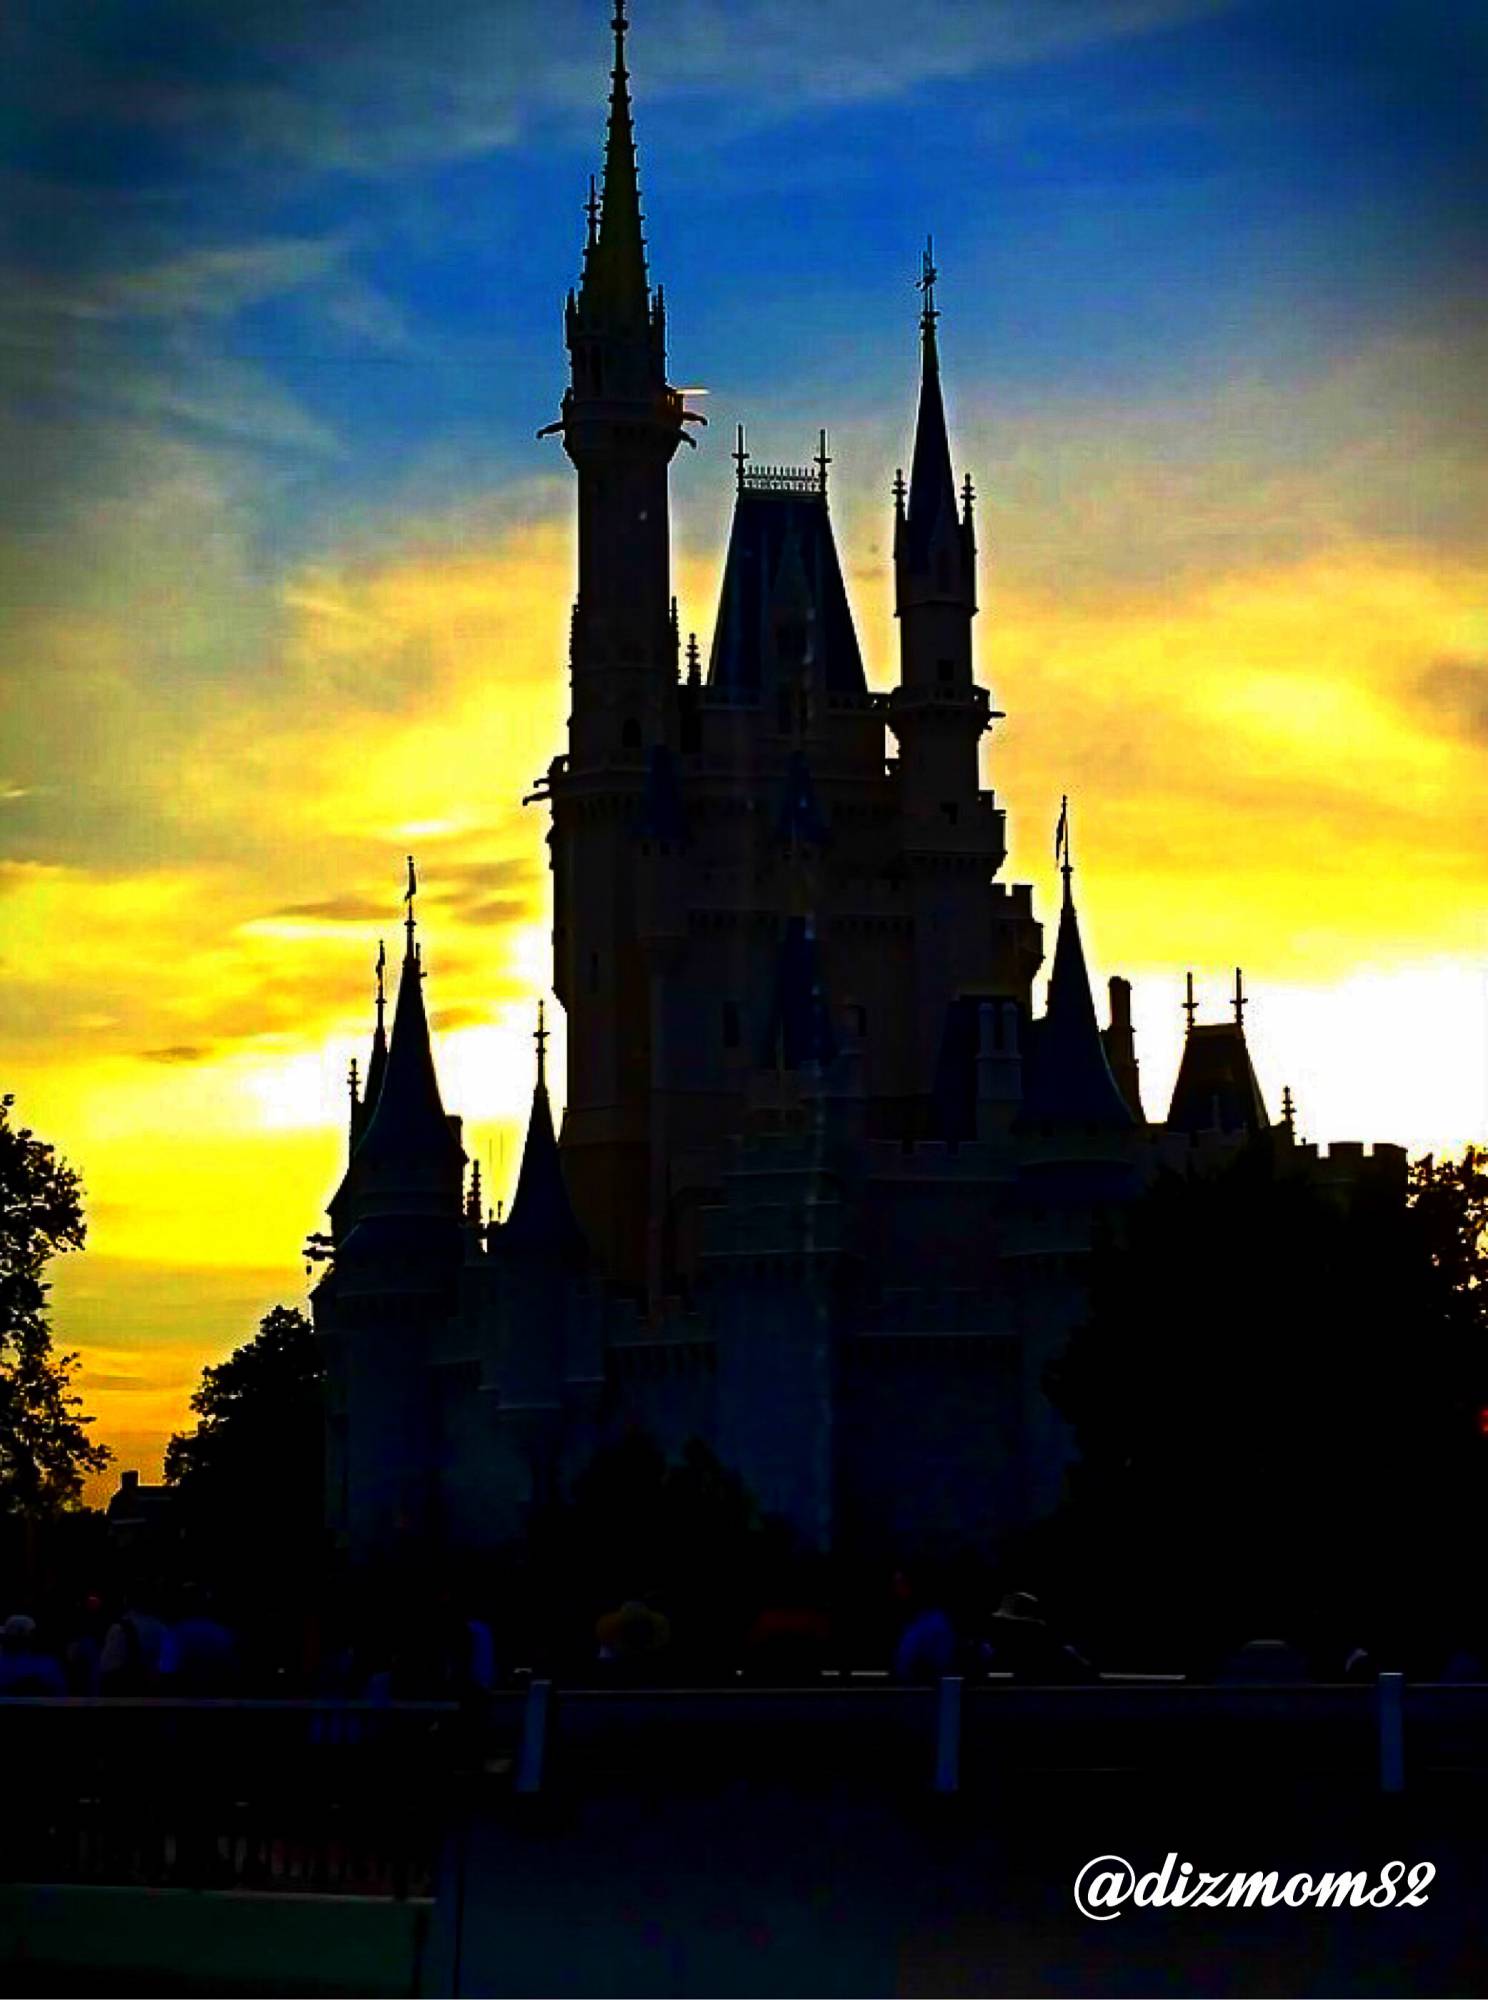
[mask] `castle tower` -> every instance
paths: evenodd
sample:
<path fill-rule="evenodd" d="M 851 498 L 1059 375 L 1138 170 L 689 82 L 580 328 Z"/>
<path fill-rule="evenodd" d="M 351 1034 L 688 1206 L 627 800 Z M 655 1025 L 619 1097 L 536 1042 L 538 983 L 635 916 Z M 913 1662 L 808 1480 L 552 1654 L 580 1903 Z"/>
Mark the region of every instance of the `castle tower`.
<path fill-rule="evenodd" d="M 667 385 L 663 293 L 648 286 L 625 47 L 624 0 L 616 0 L 614 65 L 601 199 L 591 195 L 582 281 L 566 303 L 566 332 L 572 374 L 557 429 L 578 474 L 578 585 L 571 640 L 572 696 L 569 751 L 571 768 L 589 770 L 615 763 L 639 763 L 647 745 L 673 742 L 676 725 L 677 643 L 671 610 L 668 467 L 684 435 L 682 397 Z"/>
<path fill-rule="evenodd" d="M 554 882 L 554 989 L 568 1016 L 568 1103 L 562 1139 L 578 1214 L 606 1272 L 637 1289 L 646 1281 L 652 1163 L 653 970 L 638 929 L 635 829 L 642 815 L 649 771 L 671 756 L 678 734 L 678 642 L 670 585 L 668 466 L 685 433 L 682 397 L 666 383 L 664 299 L 648 285 L 626 60 L 624 0 L 616 0 L 614 64 L 601 200 L 591 194 L 582 281 L 565 309 L 571 378 L 556 425 L 578 476 L 578 590 L 573 612 L 568 753 L 549 774 Z"/>
<path fill-rule="evenodd" d="M 894 532 L 896 608 L 900 631 L 900 677 L 887 702 L 887 722 L 900 747 L 895 773 L 899 846 L 913 913 L 913 962 L 910 980 L 910 1055 L 918 1131 L 948 1138 L 962 1137 L 977 1126 L 975 1074 L 985 1001 L 997 1002 L 989 1019 L 994 1055 L 1008 1048 L 1006 1000 L 1026 1009 L 1042 941 L 1027 909 L 1002 898 L 989 925 L 988 886 L 1006 858 L 1004 815 L 979 782 L 979 742 L 994 717 L 987 692 L 973 677 L 972 622 L 977 610 L 976 559 L 970 480 L 957 500 L 942 389 L 935 298 L 936 270 L 928 246 L 922 262 L 921 373 L 910 481 L 896 478 Z"/>
<path fill-rule="evenodd" d="M 463 1256 L 462 1199 L 465 1159 L 458 1118 L 445 1113 L 433 1064 L 414 911 L 415 875 L 410 859 L 406 948 L 380 1085 L 373 1098 L 371 1075 L 362 1128 L 340 1187 L 330 1203 L 334 1261 L 313 1295 L 315 1323 L 322 1340 L 328 1380 L 328 1493 L 331 1520 L 358 1560 L 419 1549 L 435 1529 L 430 1352 L 434 1332 L 453 1308 Z"/>
<path fill-rule="evenodd" d="M 900 745 L 900 779 L 907 838 L 912 847 L 962 852 L 978 795 L 978 743 L 992 720 L 988 696 L 973 680 L 972 621 L 976 614 L 976 554 L 969 478 L 958 506 L 941 384 L 934 292 L 937 274 L 928 246 L 922 262 L 921 381 L 910 479 L 907 494 L 901 477 L 896 483 L 894 533 L 896 612 L 900 627 L 900 681 L 891 698 L 888 721 Z M 1004 855 L 987 856 L 995 870 Z"/>

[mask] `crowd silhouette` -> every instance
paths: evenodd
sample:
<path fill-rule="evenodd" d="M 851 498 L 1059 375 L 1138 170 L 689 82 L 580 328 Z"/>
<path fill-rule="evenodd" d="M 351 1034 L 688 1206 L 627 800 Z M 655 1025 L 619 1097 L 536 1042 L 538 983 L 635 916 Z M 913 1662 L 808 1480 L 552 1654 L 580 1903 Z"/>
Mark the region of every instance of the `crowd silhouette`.
<path fill-rule="evenodd" d="M 33 1613 L 14 1607 L 0 1625 L 0 1698 L 56 1696 L 468 1702 L 536 1675 L 578 1686 L 810 1686 L 859 1677 L 926 1686 L 948 1675 L 1037 1686 L 1091 1683 L 1106 1675 L 1189 1679 L 1236 1686 L 1369 1681 L 1390 1668 L 1422 1680 L 1488 1681 L 1484 1650 L 1471 1633 L 1455 1629 L 1406 1635 L 1213 1631 L 1185 1647 L 1143 1633 L 1141 1621 L 1094 1644 L 1029 1590 L 975 1588 L 931 1565 L 897 1567 L 854 1593 L 842 1592 L 828 1565 L 784 1568 L 775 1585 L 725 1606 L 663 1590 L 636 1589 L 585 1605 L 569 1600 L 538 1623 L 495 1585 L 484 1590 L 446 1580 L 371 1583 L 276 1607 L 260 1599 L 240 1613 L 222 1604 L 210 1584 L 133 1579 L 113 1592 L 88 1589 Z"/>

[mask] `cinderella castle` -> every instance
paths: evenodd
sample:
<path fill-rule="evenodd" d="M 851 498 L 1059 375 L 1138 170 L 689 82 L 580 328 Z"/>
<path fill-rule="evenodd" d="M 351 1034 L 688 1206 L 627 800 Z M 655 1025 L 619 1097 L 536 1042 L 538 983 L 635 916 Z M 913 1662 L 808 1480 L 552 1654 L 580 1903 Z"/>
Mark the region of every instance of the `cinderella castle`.
<path fill-rule="evenodd" d="M 1041 1380 L 1082 1310 L 1089 1254 L 1104 1215 L 1133 1198 L 1158 1170 L 1220 1163 L 1270 1124 L 1246 1046 L 1238 974 L 1233 1020 L 1190 1027 L 1167 1115 L 1144 1109 L 1126 981 L 1112 977 L 1101 1026 L 1081 945 L 1066 817 L 1059 826 L 1064 890 L 1042 1012 L 1033 1003 L 1046 944 L 1029 885 L 1004 883 L 1005 813 L 980 778 L 980 742 L 999 716 L 973 669 L 978 586 L 973 485 L 956 482 L 942 390 L 932 263 L 923 265 L 920 374 L 911 465 L 892 488 L 899 679 L 887 693 L 869 689 L 832 527 L 825 446 L 805 469 L 756 466 L 739 434 L 734 515 L 710 651 L 682 642 L 670 580 L 669 464 L 699 418 L 668 381 L 665 303 L 647 271 L 620 0 L 601 199 L 591 198 L 581 280 L 565 304 L 569 381 L 554 425 L 577 476 L 577 593 L 571 617 L 569 739 L 536 793 L 551 811 L 554 990 L 567 1015 L 567 1110 L 555 1133 L 539 1026 L 536 1083 L 520 1173 L 503 1221 L 489 1216 L 435 1077 L 410 869 L 405 949 L 389 1035 L 381 990 L 364 1088 L 353 1077 L 350 1148 L 312 1301 L 329 1384 L 329 1512 L 353 1562 L 403 1547 L 481 1551 L 511 1542 L 605 1441 L 638 1424 L 672 1453 L 699 1437 L 809 1549 L 982 1545 L 1054 1507 L 1070 1449 Z M 1274 1135 L 1328 1178 L 1371 1170 L 1361 1147 L 1336 1145 L 1323 1160 L 1294 1140 L 1289 1102 Z M 1377 1170 L 1399 1171 L 1399 1149 L 1376 1147 Z"/>

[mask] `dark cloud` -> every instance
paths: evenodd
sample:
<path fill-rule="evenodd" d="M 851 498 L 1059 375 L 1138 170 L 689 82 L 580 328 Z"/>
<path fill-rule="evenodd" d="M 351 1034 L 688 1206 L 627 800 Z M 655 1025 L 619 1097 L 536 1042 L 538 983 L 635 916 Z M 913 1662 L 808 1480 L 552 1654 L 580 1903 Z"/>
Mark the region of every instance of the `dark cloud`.
<path fill-rule="evenodd" d="M 1437 661 L 1422 675 L 1416 691 L 1420 700 L 1447 733 L 1467 739 L 1484 748 L 1488 748 L 1488 658 L 1456 658 Z"/>
<path fill-rule="evenodd" d="M 448 1032 L 465 1027 L 489 1024 L 492 1017 L 488 1009 L 472 1005 L 453 1005 L 434 1010 L 431 1017 L 431 1025 L 435 1032 Z"/>
<path fill-rule="evenodd" d="M 521 920 L 531 914 L 531 905 L 523 899 L 498 897 L 461 904 L 459 912 L 465 921 L 496 925 Z"/>
<path fill-rule="evenodd" d="M 174 1065 L 194 1064 L 208 1060 L 214 1052 L 210 1044 L 175 1044 L 139 1051 L 141 1059 L 157 1064 Z"/>
<path fill-rule="evenodd" d="M 388 896 L 373 897 L 347 893 L 321 899 L 284 905 L 273 913 L 276 918 L 287 919 L 301 918 L 316 921 L 356 923 L 390 922 L 393 912 Z"/>

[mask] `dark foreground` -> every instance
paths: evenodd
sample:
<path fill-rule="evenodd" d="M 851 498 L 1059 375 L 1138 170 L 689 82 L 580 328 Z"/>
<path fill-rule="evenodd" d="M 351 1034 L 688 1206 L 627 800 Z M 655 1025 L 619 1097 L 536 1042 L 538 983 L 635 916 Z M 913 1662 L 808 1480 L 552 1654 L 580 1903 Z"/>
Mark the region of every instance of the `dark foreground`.
<path fill-rule="evenodd" d="M 125 1724 L 138 1751 L 147 1725 L 159 1787 L 131 1792 L 147 1837 L 123 1845 L 94 1800 L 87 1841 L 51 1811 L 50 1847 L 36 1880 L 0 1889 L 5 1991 L 54 1993 L 875 1994 L 1478 1994 L 1488 1990 L 1488 1822 L 1487 1689 L 1454 1692 L 1444 1723 L 1429 1693 L 1406 1692 L 1405 1790 L 1383 1793 L 1372 1691 L 1134 1692 L 968 1694 L 958 1757 L 936 1735 L 936 1691 L 881 1691 L 856 1702 L 791 1696 L 555 1698 L 541 1763 L 530 1755 L 518 1702 L 475 1734 L 426 1709 L 334 1745 L 335 1800 L 309 1784 L 327 1739 L 323 1719 L 272 1715 L 231 1777 L 239 1825 L 230 1835 L 202 1750 L 227 1715 Z M 1077 1912 L 1074 1880 L 1097 1854 L 1124 1856 L 1140 1875 L 1173 1852 L 1201 1871 L 1368 1872 L 1372 1889 L 1385 1862 L 1435 1864 L 1424 1907 L 1125 1909 L 1105 1924 Z M 179 1803 L 190 1771 L 195 1822 Z M 292 1752 L 275 1765 L 269 1728 Z"/>

